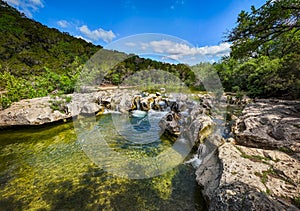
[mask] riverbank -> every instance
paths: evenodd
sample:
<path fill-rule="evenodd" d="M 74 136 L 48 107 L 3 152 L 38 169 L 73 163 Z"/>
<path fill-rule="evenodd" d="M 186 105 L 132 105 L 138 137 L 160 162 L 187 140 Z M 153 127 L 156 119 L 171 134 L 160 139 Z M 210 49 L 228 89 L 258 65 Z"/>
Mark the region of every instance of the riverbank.
<path fill-rule="evenodd" d="M 199 185 L 203 188 L 203 192 L 210 206 L 210 210 L 242 210 L 246 209 L 265 210 L 298 210 L 300 197 L 300 180 L 299 176 L 300 170 L 300 101 L 268 100 L 256 100 L 252 102 L 246 97 L 242 101 L 231 95 L 223 96 L 217 109 L 213 96 L 206 94 L 194 94 L 193 98 L 199 99 L 199 104 L 190 104 L 189 106 L 179 103 L 182 110 L 181 114 L 185 116 L 184 108 L 190 111 L 191 118 L 185 117 L 195 128 L 199 128 L 199 132 L 194 134 L 184 130 L 186 136 L 191 137 L 195 144 L 199 144 L 198 159 L 202 161 L 196 170 L 196 179 Z M 132 106 L 132 99 L 140 92 L 130 89 L 108 89 L 87 93 L 76 93 L 69 95 L 57 97 L 48 97 L 24 100 L 13 104 L 10 108 L 0 111 L 0 126 L 4 128 L 15 126 L 25 126 L 46 125 L 53 122 L 66 121 L 79 114 L 88 115 L 102 114 L 107 108 L 114 111 L 127 112 Z M 212 133 L 209 137 L 204 124 L 212 124 L 212 118 L 222 118 L 222 112 L 227 114 L 232 125 L 230 135 L 224 139 L 221 134 Z M 232 104 L 239 104 L 246 105 L 239 117 L 227 111 L 227 107 Z"/>
<path fill-rule="evenodd" d="M 292 101 L 276 100 L 258 100 L 254 103 L 248 104 L 243 110 L 242 114 L 235 122 L 232 127 L 234 137 L 227 139 L 225 143 L 217 142 L 220 143 L 210 155 L 202 155 L 202 163 L 196 172 L 198 182 L 203 188 L 203 190 L 210 204 L 210 210 L 299 210 L 300 204 L 300 129 L 300 101 Z"/>
<path fill-rule="evenodd" d="M 119 89 L 115 89 L 110 87 L 103 90 L 86 93 L 77 93 L 59 96 L 50 97 L 50 96 L 40 98 L 28 99 L 22 100 L 14 103 L 8 108 L 0 111 L 0 127 L 3 128 L 15 126 L 23 126 L 42 125 L 61 121 L 65 121 L 80 114 L 86 115 L 95 114 L 102 112 L 107 108 L 114 110 L 118 108 L 120 111 L 124 111 L 130 108 L 131 104 L 131 100 L 135 94 L 138 94 L 138 91 L 130 90 L 125 88 Z"/>

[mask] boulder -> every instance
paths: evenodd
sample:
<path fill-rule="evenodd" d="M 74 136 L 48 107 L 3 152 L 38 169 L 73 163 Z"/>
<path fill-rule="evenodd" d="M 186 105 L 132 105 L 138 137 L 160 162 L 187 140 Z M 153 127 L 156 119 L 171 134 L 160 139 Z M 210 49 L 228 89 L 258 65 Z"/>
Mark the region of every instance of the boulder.
<path fill-rule="evenodd" d="M 231 129 L 236 136 L 237 143 L 245 146 L 269 149 L 288 149 L 296 152 L 300 152 L 300 101 L 267 100 L 260 100 L 255 103 L 248 104 L 243 110 L 242 114 Z"/>
<path fill-rule="evenodd" d="M 299 174 L 300 168 L 299 161 L 291 156 L 283 152 L 272 150 L 267 150 L 238 146 L 231 143 L 225 143 L 217 149 L 219 153 L 212 156 L 199 167 L 196 172 L 198 182 L 204 187 L 205 193 L 210 202 L 210 210 L 298 210 L 295 206 L 290 203 L 293 199 L 299 197 L 300 189 L 300 181 Z M 222 171 L 216 171 L 220 169 L 220 164 L 222 167 Z M 215 178 L 218 174 L 218 179 Z"/>
<path fill-rule="evenodd" d="M 182 128 L 183 134 L 187 140 L 189 140 L 192 145 L 199 145 L 199 143 L 203 143 L 203 140 L 209 136 L 212 132 L 213 130 L 213 126 L 215 125 L 213 121 L 210 117 L 203 114 L 196 116 L 190 120 L 186 121 L 187 120 L 183 120 Z"/>
<path fill-rule="evenodd" d="M 67 119 L 82 114 L 94 114 L 105 109 L 102 105 L 107 106 L 114 110 L 119 110 L 122 112 L 126 112 L 130 109 L 131 99 L 137 91 L 131 90 L 106 90 L 90 93 L 75 93 L 64 96 L 52 98 L 50 97 L 45 97 L 23 100 L 14 103 L 8 108 L 0 111 L 0 127 L 35 125 L 41 125 Z M 71 102 L 67 102 L 67 98 L 71 97 Z"/>
<path fill-rule="evenodd" d="M 176 113 L 172 111 L 171 111 L 165 115 L 160 121 L 159 123 L 159 127 L 161 128 L 162 133 L 166 133 L 170 135 L 176 136 L 176 137 L 180 135 L 180 126 L 178 121 L 180 118 L 180 117 L 179 113 Z"/>
<path fill-rule="evenodd" d="M 110 109 L 111 109 L 112 105 L 111 106 L 112 102 L 112 97 L 110 96 L 104 96 L 100 98 L 100 104 L 104 106 L 105 108 Z"/>
<path fill-rule="evenodd" d="M 196 180 L 203 190 L 202 192 L 208 202 L 210 203 L 213 198 L 215 192 L 219 186 L 220 178 L 222 174 L 222 164 L 218 156 L 218 150 L 216 149 L 211 152 L 208 154 L 204 152 L 203 151 L 203 146 L 205 149 L 205 145 L 200 145 L 198 149 L 202 148 L 200 151 L 203 153 L 200 160 L 201 160 L 201 164 L 197 169 L 195 175 L 196 173 Z"/>
<path fill-rule="evenodd" d="M 245 95 L 241 96 L 237 96 L 237 94 L 235 93 L 227 93 L 225 97 L 226 98 L 226 102 L 229 104 L 234 105 L 246 105 L 252 102 L 252 99 Z"/>
<path fill-rule="evenodd" d="M 49 97 L 45 97 L 43 98 L 38 98 L 27 100 L 22 100 L 18 102 L 14 103 L 8 108 L 4 110 L 0 111 L 0 127 L 16 126 L 27 125 L 39 125 L 54 122 L 59 120 L 66 119 L 71 117 L 70 113 L 67 113 L 64 111 L 53 110 L 51 107 L 51 100 L 54 100 Z"/>
<path fill-rule="evenodd" d="M 101 110 L 103 110 L 103 107 L 95 103 L 87 103 L 83 105 L 81 109 L 81 112 L 79 113 L 84 114 L 94 114 L 100 111 Z"/>
<path fill-rule="evenodd" d="M 212 119 L 209 116 L 202 114 L 202 107 L 195 102 L 191 102 L 187 101 L 186 102 L 181 101 L 177 102 L 172 102 L 170 106 L 170 111 L 163 117 L 159 123 L 159 125 L 163 131 L 175 136 L 179 136 L 181 134 L 185 139 L 189 141 L 189 144 L 195 145 L 202 141 L 211 134 L 214 123 Z M 180 110 L 184 108 L 184 112 Z M 186 104 L 183 107 L 182 104 Z"/>
<path fill-rule="evenodd" d="M 232 127 L 235 137 L 230 137 L 226 142 L 216 141 L 222 137 L 208 138 L 198 146 L 198 158 L 202 161 L 196 171 L 196 180 L 203 188 L 203 192 L 209 203 L 209 210 L 299 210 L 295 205 L 295 201 L 299 201 L 300 187 L 300 164 L 299 160 L 300 154 L 299 147 L 300 119 L 300 101 L 267 100 L 256 100 L 256 102 L 247 105 L 243 111 L 241 116 L 236 120 Z M 194 114 L 199 114 L 201 109 L 198 109 Z"/>

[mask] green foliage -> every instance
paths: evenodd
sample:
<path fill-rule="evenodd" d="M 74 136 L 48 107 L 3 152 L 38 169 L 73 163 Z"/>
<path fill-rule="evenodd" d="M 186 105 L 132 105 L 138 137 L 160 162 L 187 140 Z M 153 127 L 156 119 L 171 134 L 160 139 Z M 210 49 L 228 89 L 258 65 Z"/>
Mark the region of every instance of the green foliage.
<path fill-rule="evenodd" d="M 255 155 L 249 155 L 244 152 L 240 147 L 236 146 L 235 146 L 237 150 L 241 153 L 241 157 L 248 159 L 249 159 L 254 162 L 263 162 L 269 164 L 266 162 L 272 160 L 271 158 L 263 157 L 265 156 Z"/>
<path fill-rule="evenodd" d="M 3 86 L 6 88 L 6 92 L 2 95 L 0 99 L 1 107 L 5 108 L 11 105 L 12 102 L 17 101 L 24 98 L 26 96 L 32 96 L 34 91 L 31 86 L 31 84 L 27 81 L 21 78 L 18 78 L 12 75 L 8 72 L 3 72 L 5 73 L 0 75 L 1 86 Z"/>
<path fill-rule="evenodd" d="M 22 99 L 46 96 L 55 90 L 60 93 L 68 93 L 73 92 L 76 80 L 77 80 L 81 66 L 96 52 L 102 47 L 96 46 L 81 39 L 74 38 L 66 33 L 62 33 L 55 29 L 51 29 L 44 26 L 39 23 L 27 18 L 2 0 L 0 0 L 0 70 L 0 89 L 1 93 L 0 104 L 2 108 L 7 108 L 11 103 Z"/>
<path fill-rule="evenodd" d="M 27 80 L 21 77 L 17 77 L 6 71 L 0 75 L 1 87 L 5 88 L 6 92 L 3 93 L 0 99 L 0 104 L 2 108 L 6 108 L 10 106 L 12 102 L 18 101 L 22 99 L 33 98 L 38 97 L 42 97 L 47 95 L 55 90 L 59 93 L 69 93 L 74 90 L 74 85 L 77 77 L 71 77 L 64 74 L 57 74 L 53 71 L 49 71 L 46 67 L 45 73 L 41 76 L 33 76 L 31 79 Z"/>
<path fill-rule="evenodd" d="M 294 154 L 294 151 L 289 148 L 285 147 L 282 147 L 278 148 L 279 151 L 292 155 Z"/>
<path fill-rule="evenodd" d="M 188 87 L 193 87 L 197 84 L 195 75 L 188 66 L 182 64 L 176 65 L 159 62 L 148 59 L 140 58 L 134 55 L 129 55 L 115 51 L 111 51 L 103 49 L 98 53 L 102 46 L 96 46 L 81 39 L 74 38 L 67 33 L 62 33 L 55 29 L 48 28 L 39 23 L 27 18 L 2 0 L 0 0 L 0 80 L 1 102 L 2 108 L 7 108 L 11 103 L 22 99 L 46 96 L 54 92 L 60 94 L 66 94 L 72 92 L 83 85 L 93 85 L 97 86 L 103 83 L 107 83 L 116 85 L 123 84 L 127 78 L 140 71 L 153 69 L 166 71 L 172 74 L 185 83 Z M 161 77 L 161 74 L 154 77 Z M 166 78 L 164 82 L 169 81 Z"/>
<path fill-rule="evenodd" d="M 72 98 L 71 96 L 63 96 L 59 97 L 56 97 L 52 100 L 48 101 L 51 103 L 50 108 L 53 110 L 57 110 L 61 112 L 62 113 L 67 113 L 68 111 L 68 109 L 66 105 L 67 104 L 71 102 Z"/>
<path fill-rule="evenodd" d="M 297 207 L 300 208 L 300 197 L 295 197 L 293 200 L 293 204 Z"/>
<path fill-rule="evenodd" d="M 252 7 L 250 12 L 241 11 L 237 20 L 237 26 L 230 31 L 227 36 L 227 41 L 232 42 L 232 48 L 231 57 L 224 58 L 221 62 L 215 65 L 226 91 L 233 91 L 235 92 L 244 91 L 249 95 L 253 97 L 276 97 L 288 99 L 298 99 L 300 96 L 300 43 L 300 2 L 295 0 L 277 1 L 268 0 L 262 7 L 257 9 Z"/>
<path fill-rule="evenodd" d="M 112 73 L 111 80 L 113 84 L 119 84 L 121 82 L 120 79 L 120 74 L 118 74 L 114 73 L 113 75 Z"/>
<path fill-rule="evenodd" d="M 66 103 L 70 103 L 72 101 L 72 97 L 71 96 L 67 96 L 63 99 L 65 99 Z"/>
<path fill-rule="evenodd" d="M 237 20 L 237 26 L 230 31 L 227 36 L 227 41 L 232 42 L 233 43 L 232 50 L 232 56 L 235 58 L 252 57 L 250 56 L 264 55 L 273 57 L 282 56 L 291 53 L 299 52 L 299 37 L 300 21 L 299 16 L 300 6 L 300 2 L 295 0 L 280 0 L 278 1 L 268 0 L 263 6 L 257 9 L 253 5 L 250 12 L 241 11 Z"/>
<path fill-rule="evenodd" d="M 109 70 L 107 74 L 105 74 L 104 79 L 109 82 L 115 85 L 122 83 L 123 85 L 128 82 L 128 78 L 131 78 L 130 85 L 134 85 L 134 79 L 136 83 L 141 83 L 140 79 L 135 78 L 134 75 L 139 75 L 138 72 L 142 72 L 145 73 L 145 71 L 149 72 L 142 81 L 142 83 L 147 83 L 146 78 L 150 80 L 156 79 L 164 83 L 168 83 L 169 78 L 168 75 L 171 74 L 181 80 L 186 86 L 190 87 L 197 87 L 197 79 L 194 73 L 191 68 L 186 65 L 182 64 L 178 64 L 178 65 L 160 62 L 138 57 L 134 55 L 129 55 L 122 61 L 117 64 L 113 69 Z M 160 70 L 155 72 L 154 70 Z M 140 85 L 142 84 L 135 84 Z"/>
<path fill-rule="evenodd" d="M 231 91 L 236 92 L 245 91 L 250 97 L 275 97 L 295 99 L 300 97 L 300 89 L 299 85 L 300 75 L 300 67 L 299 63 L 300 55 L 296 54 L 289 54 L 281 58 L 276 58 L 272 59 L 266 56 L 261 56 L 257 58 L 248 59 L 247 61 L 239 62 L 232 58 L 223 61 L 215 65 L 224 87 L 226 91 Z"/>

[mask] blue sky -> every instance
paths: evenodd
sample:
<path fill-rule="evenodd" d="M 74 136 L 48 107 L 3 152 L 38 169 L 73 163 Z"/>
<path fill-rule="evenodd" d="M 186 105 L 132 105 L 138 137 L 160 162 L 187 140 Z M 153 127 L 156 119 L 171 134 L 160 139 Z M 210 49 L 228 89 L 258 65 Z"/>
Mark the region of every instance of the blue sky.
<path fill-rule="evenodd" d="M 103 46 L 116 46 L 110 44 L 115 41 L 133 35 L 147 33 L 156 33 L 174 36 L 184 40 L 188 42 L 187 47 L 182 42 L 177 45 L 181 50 L 185 50 L 187 55 L 195 57 L 195 64 L 197 61 L 197 56 L 204 55 L 208 57 L 212 60 L 216 60 L 229 53 L 230 44 L 223 43 L 224 37 L 224 33 L 234 27 L 238 15 L 241 10 L 250 10 L 251 5 L 258 7 L 264 4 L 265 0 L 161 0 L 154 0 L 150 1 L 138 0 L 119 0 L 115 1 L 87 0 L 83 1 L 65 0 L 5 0 L 11 5 L 17 8 L 28 16 L 43 24 L 69 33 L 74 36 L 82 38 L 95 44 L 99 44 Z M 168 43 L 166 37 L 159 39 L 156 35 L 155 40 L 148 41 L 162 41 L 164 50 L 176 46 L 173 40 Z M 137 49 L 131 47 L 126 50 L 134 51 Z M 177 50 L 173 49 L 176 53 L 178 54 Z M 173 59 L 178 59 L 175 55 Z M 161 52 L 161 48 L 157 51 Z M 127 42 L 126 39 L 122 42 Z"/>

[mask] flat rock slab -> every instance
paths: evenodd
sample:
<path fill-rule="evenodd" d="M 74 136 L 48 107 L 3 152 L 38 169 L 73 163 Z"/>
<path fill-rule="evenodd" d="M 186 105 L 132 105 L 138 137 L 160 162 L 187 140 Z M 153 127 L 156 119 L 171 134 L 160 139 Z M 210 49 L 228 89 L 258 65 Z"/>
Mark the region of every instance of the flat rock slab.
<path fill-rule="evenodd" d="M 221 176 L 219 186 L 211 197 L 211 210 L 299 210 L 290 203 L 294 199 L 300 196 L 300 162 L 292 156 L 280 151 L 272 150 L 267 150 L 238 146 L 230 143 L 226 143 L 219 148 L 219 158 L 221 161 L 223 168 L 223 172 Z"/>
<path fill-rule="evenodd" d="M 288 149 L 296 152 L 300 152 L 300 101 L 267 100 L 261 100 L 254 103 L 248 104 L 242 112 L 242 116 L 238 119 L 233 127 L 233 131 L 236 136 L 236 140 L 238 144 L 251 147 L 270 149 Z"/>
<path fill-rule="evenodd" d="M 54 98 L 46 97 L 22 100 L 14 103 L 8 108 L 0 111 L 0 127 L 18 126 L 35 125 L 40 125 L 55 122 L 73 117 L 82 114 L 94 114 L 103 109 L 102 103 L 109 103 L 112 110 L 116 110 L 117 109 L 124 112 L 130 108 L 132 97 L 138 92 L 135 90 L 114 89 L 116 90 L 108 90 L 89 93 L 76 93 Z M 53 109 L 53 102 L 58 104 L 58 109 Z M 71 98 L 71 102 L 67 102 L 67 98 Z M 109 102 L 105 102 L 108 100 L 109 98 Z"/>
<path fill-rule="evenodd" d="M 0 127 L 12 126 L 19 125 L 40 125 L 46 123 L 54 122 L 63 119 L 69 118 L 70 115 L 61 112 L 57 110 L 52 110 L 50 100 L 52 99 L 49 97 L 45 97 L 41 98 L 36 98 L 28 100 L 22 100 L 16 103 L 13 103 L 12 106 L 4 110 L 0 111 Z"/>

